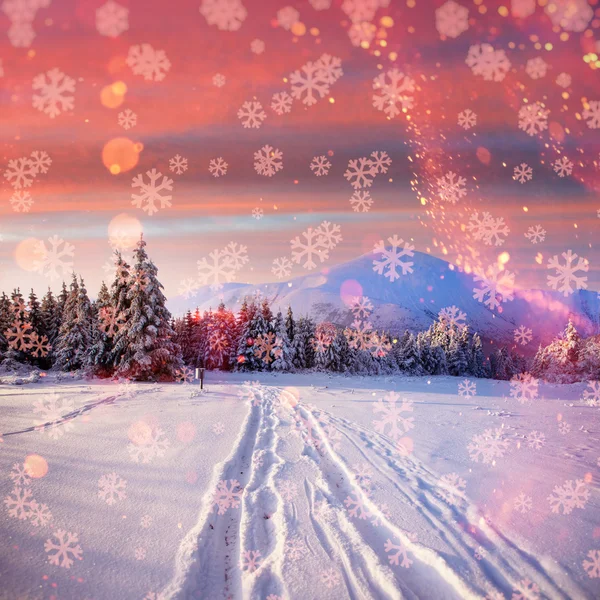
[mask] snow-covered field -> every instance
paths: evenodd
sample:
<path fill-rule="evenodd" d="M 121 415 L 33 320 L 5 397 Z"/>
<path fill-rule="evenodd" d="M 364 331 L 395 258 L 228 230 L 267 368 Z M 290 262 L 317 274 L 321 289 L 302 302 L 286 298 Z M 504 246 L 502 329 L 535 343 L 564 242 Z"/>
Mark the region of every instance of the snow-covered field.
<path fill-rule="evenodd" d="M 197 395 L 198 386 L 135 384 L 77 381 L 57 383 L 49 379 L 25 387 L 1 386 L 0 492 L 3 496 L 0 555 L 0 598 L 104 600 L 178 598 L 322 599 L 453 598 L 600 598 L 600 409 L 581 400 L 585 385 L 539 385 L 538 396 L 522 404 L 509 383 L 475 379 L 476 397 L 460 396 L 458 378 L 334 377 L 325 374 L 253 375 L 251 386 L 241 374 L 208 373 L 207 394 Z"/>

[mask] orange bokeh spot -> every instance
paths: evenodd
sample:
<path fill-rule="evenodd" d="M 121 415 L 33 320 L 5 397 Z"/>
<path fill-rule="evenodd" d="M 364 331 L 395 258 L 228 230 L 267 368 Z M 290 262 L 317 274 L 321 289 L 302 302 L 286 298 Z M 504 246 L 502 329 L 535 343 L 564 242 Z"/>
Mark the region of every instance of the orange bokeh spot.
<path fill-rule="evenodd" d="M 113 109 L 119 107 L 124 101 L 127 88 L 126 83 L 119 81 L 103 87 L 100 93 L 100 101 L 104 107 Z"/>
<path fill-rule="evenodd" d="M 142 446 L 146 445 L 151 442 L 152 436 L 152 428 L 149 424 L 144 421 L 137 421 L 131 425 L 128 429 L 128 437 L 133 444 L 138 446 Z"/>
<path fill-rule="evenodd" d="M 32 454 L 27 456 L 24 462 L 24 467 L 25 471 L 29 477 L 36 479 L 44 477 L 48 471 L 48 464 L 46 460 L 41 456 L 36 454 Z"/>
<path fill-rule="evenodd" d="M 548 130 L 551 137 L 555 140 L 559 142 L 563 142 L 565 138 L 565 132 L 563 127 L 560 123 L 554 122 L 550 122 Z"/>
<path fill-rule="evenodd" d="M 138 164 L 139 158 L 139 154 L 143 148 L 142 144 L 137 144 L 127 138 L 119 137 L 108 141 L 103 148 L 102 155 L 103 164 L 114 175 L 131 170 Z"/>
<path fill-rule="evenodd" d="M 491 160 L 491 154 L 488 149 L 487 149 L 483 147 L 479 147 L 476 152 L 477 157 L 482 164 L 489 165 Z"/>
<path fill-rule="evenodd" d="M 304 23 L 300 22 L 297 22 L 292 25 L 291 30 L 292 34 L 297 36 L 301 36 L 305 35 L 306 31 L 306 27 Z"/>
<path fill-rule="evenodd" d="M 15 248 L 14 253 L 15 260 L 18 266 L 24 270 L 31 272 L 35 271 L 35 267 L 36 261 L 38 261 L 42 258 L 42 254 L 39 252 L 38 247 L 40 240 L 36 238 L 27 238 L 21 241 Z"/>
<path fill-rule="evenodd" d="M 359 297 L 363 295 L 363 289 L 359 282 L 355 280 L 345 280 L 340 287 L 340 297 L 346 306 L 352 305 L 354 297 Z"/>

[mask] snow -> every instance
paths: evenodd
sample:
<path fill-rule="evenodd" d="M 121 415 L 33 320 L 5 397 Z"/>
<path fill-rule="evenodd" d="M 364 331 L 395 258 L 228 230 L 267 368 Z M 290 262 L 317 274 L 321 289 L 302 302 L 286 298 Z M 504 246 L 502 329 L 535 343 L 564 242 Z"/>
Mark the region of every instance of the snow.
<path fill-rule="evenodd" d="M 539 382 L 537 394 L 523 400 L 512 396 L 510 381 L 474 380 L 476 392 L 459 396 L 460 378 L 345 377 L 319 373 L 297 374 L 253 373 L 251 382 L 241 373 L 207 372 L 205 394 L 197 384 L 121 384 L 107 381 L 58 381 L 52 374 L 26 387 L 0 386 L 1 413 L 0 478 L 3 544 L 0 550 L 0 579 L 9 597 L 123 599 L 166 598 L 332 599 L 359 598 L 505 598 L 538 588 L 542 598 L 595 598 L 600 596 L 598 522 L 600 502 L 597 474 L 599 466 L 598 407 L 585 401 L 586 384 L 554 385 Z M 49 402 L 62 414 L 52 410 L 45 424 L 37 407 Z"/>

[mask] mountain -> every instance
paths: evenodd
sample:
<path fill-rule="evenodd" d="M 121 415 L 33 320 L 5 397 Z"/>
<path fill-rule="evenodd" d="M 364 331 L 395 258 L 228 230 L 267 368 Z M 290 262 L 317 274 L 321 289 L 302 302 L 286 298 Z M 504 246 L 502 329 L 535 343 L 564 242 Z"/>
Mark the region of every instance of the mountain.
<path fill-rule="evenodd" d="M 347 304 L 350 296 L 367 295 L 374 307 L 370 321 L 376 329 L 384 329 L 396 334 L 406 329 L 418 331 L 428 328 L 442 308 L 456 306 L 467 315 L 467 321 L 473 331 L 478 331 L 484 338 L 502 343 L 512 343 L 514 330 L 521 325 L 532 329 L 534 338 L 528 347 L 533 350 L 541 342 L 546 343 L 563 330 L 570 317 L 583 336 L 600 332 L 600 300 L 597 292 L 580 290 L 567 297 L 558 292 L 547 290 L 514 290 L 514 300 L 503 303 L 494 312 L 473 298 L 473 289 L 478 286 L 470 275 L 431 255 L 415 251 L 413 273 L 402 276 L 393 282 L 373 271 L 373 255 L 367 254 L 351 261 L 294 278 L 290 281 L 255 285 L 236 283 L 229 283 L 216 292 L 205 285 L 192 298 L 176 297 L 169 300 L 169 307 L 173 314 L 180 315 L 197 307 L 202 311 L 211 307 L 215 309 L 221 300 L 230 308 L 236 311 L 245 296 L 259 294 L 272 300 L 273 310 L 285 312 L 290 304 L 296 315 L 307 314 L 319 321 L 328 321 L 345 326 L 353 321 Z"/>

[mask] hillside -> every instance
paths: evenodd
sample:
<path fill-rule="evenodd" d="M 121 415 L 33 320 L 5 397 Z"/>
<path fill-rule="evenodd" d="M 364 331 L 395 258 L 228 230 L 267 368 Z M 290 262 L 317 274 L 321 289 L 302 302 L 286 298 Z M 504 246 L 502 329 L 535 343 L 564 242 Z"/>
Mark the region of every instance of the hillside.
<path fill-rule="evenodd" d="M 406 329 L 417 331 L 427 328 L 442 308 L 454 305 L 466 313 L 468 323 L 486 338 L 508 344 L 513 338 L 513 330 L 521 325 L 532 329 L 534 337 L 528 348 L 534 349 L 539 342 L 547 342 L 563 329 L 570 317 L 584 336 L 599 332 L 600 301 L 597 292 L 581 290 L 566 298 L 560 293 L 549 290 L 515 290 L 513 301 L 503 303 L 500 311 L 492 311 L 473 298 L 474 276 L 457 271 L 447 262 L 424 253 L 414 252 L 414 273 L 401 277 L 393 283 L 372 270 L 372 255 L 367 254 L 348 262 L 281 282 L 256 285 L 229 283 L 216 293 L 207 286 L 200 288 L 195 296 L 187 299 L 181 296 L 170 299 L 169 306 L 174 315 L 180 315 L 189 310 L 215 308 L 221 300 L 234 311 L 245 296 L 260 293 L 271 300 L 274 310 L 286 310 L 289 304 L 296 314 L 309 314 L 318 321 L 330 321 L 344 326 L 352 321 L 347 304 L 348 296 L 364 294 L 375 305 L 371 321 L 375 327 L 396 332 Z"/>

